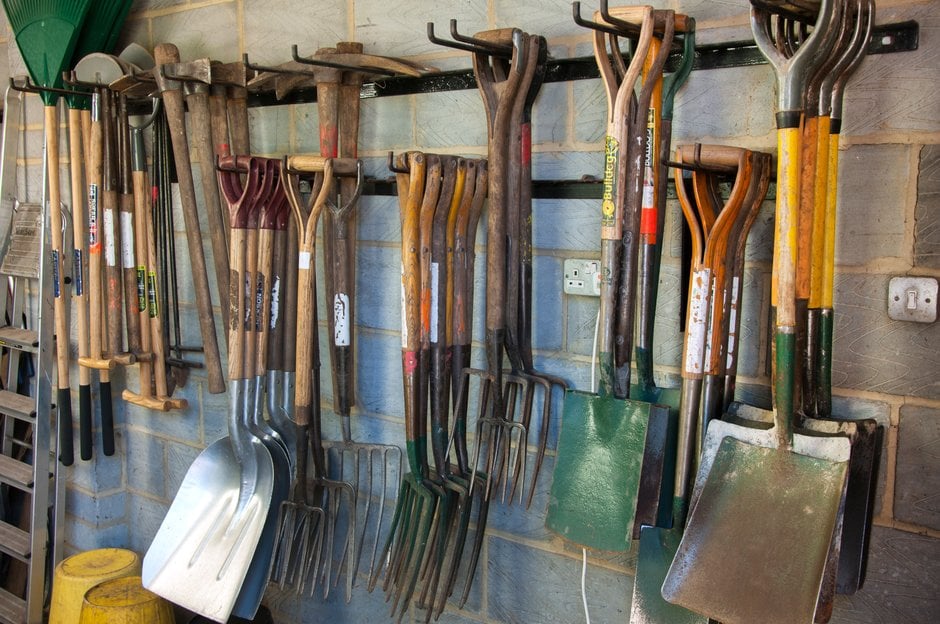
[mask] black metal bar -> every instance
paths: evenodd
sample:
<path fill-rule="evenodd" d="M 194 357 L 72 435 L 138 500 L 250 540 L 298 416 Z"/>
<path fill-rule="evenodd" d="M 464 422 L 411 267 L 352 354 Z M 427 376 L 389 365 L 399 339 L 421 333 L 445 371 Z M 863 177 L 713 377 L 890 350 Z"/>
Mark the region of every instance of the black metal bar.
<path fill-rule="evenodd" d="M 603 190 L 603 179 L 591 176 L 586 176 L 580 179 L 564 180 L 533 180 L 533 197 L 537 199 L 573 199 L 598 200 L 602 198 Z M 369 178 L 364 179 L 362 185 L 362 196 L 397 196 L 397 184 L 393 178 Z M 673 181 L 669 179 L 667 187 L 667 198 L 675 199 L 676 195 Z M 771 181 L 765 200 L 774 200 L 776 187 L 775 182 Z M 730 192 L 731 184 L 724 184 L 719 186 L 723 196 L 727 197 Z"/>

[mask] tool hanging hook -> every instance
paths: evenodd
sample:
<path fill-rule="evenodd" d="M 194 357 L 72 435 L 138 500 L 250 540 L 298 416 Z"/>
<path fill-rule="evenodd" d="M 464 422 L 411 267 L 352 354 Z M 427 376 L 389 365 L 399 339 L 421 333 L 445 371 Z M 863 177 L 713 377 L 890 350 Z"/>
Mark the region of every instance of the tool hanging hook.
<path fill-rule="evenodd" d="M 463 41 L 456 41 L 438 38 L 435 34 L 433 22 L 427 22 L 427 37 L 431 42 L 442 46 L 469 52 L 482 54 L 504 58 L 511 58 L 511 49 L 508 50 L 502 46 L 497 46 L 489 42 L 481 41 L 477 39 L 461 36 L 461 38 L 472 40 L 473 44 Z M 452 20 L 452 32 L 456 32 L 456 20 Z"/>
<path fill-rule="evenodd" d="M 457 29 L 457 20 L 453 18 L 449 22 L 451 36 L 456 41 L 482 47 L 489 47 L 495 50 L 501 51 L 505 54 L 512 55 L 512 45 L 502 45 L 492 42 L 470 36 L 460 34 Z"/>
<path fill-rule="evenodd" d="M 601 15 L 608 23 L 621 29 L 622 29 L 621 36 L 640 37 L 641 28 L 637 25 L 614 17 L 610 13 L 607 0 L 601 0 L 600 5 L 600 11 Z"/>
<path fill-rule="evenodd" d="M 395 173 L 406 174 L 410 174 L 410 169 L 407 165 L 407 159 L 404 160 L 405 164 L 401 166 L 395 164 L 394 151 L 390 150 L 387 155 L 387 168 L 391 171 Z"/>
<path fill-rule="evenodd" d="M 46 93 L 52 93 L 70 96 L 88 96 L 89 94 L 85 92 L 59 88 L 41 86 L 33 83 L 29 77 L 24 77 L 23 85 L 17 84 L 15 77 L 10 77 L 9 82 L 10 87 L 16 91 L 39 94 Z"/>
<path fill-rule="evenodd" d="M 578 25 L 583 27 L 602 32 L 615 36 L 621 36 L 624 34 L 621 31 L 609 26 L 595 22 L 596 21 L 584 19 L 581 15 L 581 4 L 579 0 L 572 3 L 572 14 L 574 22 Z"/>
<path fill-rule="evenodd" d="M 376 74 L 386 76 L 392 76 L 396 73 L 380 68 L 350 65 L 322 59 L 314 57 L 301 57 L 298 52 L 298 46 L 292 43 L 291 50 L 291 56 L 294 61 L 302 64 L 337 69 L 344 71 L 366 74 Z"/>

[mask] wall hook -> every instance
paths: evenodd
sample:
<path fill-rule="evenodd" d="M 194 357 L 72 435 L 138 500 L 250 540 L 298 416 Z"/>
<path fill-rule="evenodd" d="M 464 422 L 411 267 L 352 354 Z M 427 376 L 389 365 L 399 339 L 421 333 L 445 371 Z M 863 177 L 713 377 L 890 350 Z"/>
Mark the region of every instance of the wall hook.
<path fill-rule="evenodd" d="M 387 168 L 391 171 L 395 173 L 404 174 L 410 174 L 410 169 L 407 165 L 407 159 L 403 159 L 404 165 L 402 166 L 395 164 L 394 151 L 389 151 L 387 155 Z"/>
<path fill-rule="evenodd" d="M 511 47 L 509 48 L 458 34 L 461 39 L 460 41 L 443 39 L 436 36 L 433 22 L 427 22 L 427 38 L 433 43 L 439 45 L 473 53 L 510 59 L 512 55 Z M 456 32 L 456 19 L 451 20 L 451 33 Z"/>
<path fill-rule="evenodd" d="M 609 34 L 615 36 L 622 36 L 622 32 L 612 27 L 589 20 L 584 19 L 581 15 L 581 4 L 579 0 L 572 3 L 572 15 L 575 23 L 580 26 Z"/>

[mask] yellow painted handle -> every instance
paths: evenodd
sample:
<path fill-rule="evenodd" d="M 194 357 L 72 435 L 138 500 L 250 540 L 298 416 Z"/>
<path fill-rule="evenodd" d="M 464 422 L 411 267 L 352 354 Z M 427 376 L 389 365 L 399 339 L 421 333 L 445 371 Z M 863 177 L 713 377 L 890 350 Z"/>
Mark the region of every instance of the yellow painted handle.
<path fill-rule="evenodd" d="M 777 189 L 772 288 L 772 302 L 777 308 L 777 327 L 796 327 L 795 290 L 796 246 L 799 202 L 800 128 L 783 128 L 778 130 L 778 152 Z"/>

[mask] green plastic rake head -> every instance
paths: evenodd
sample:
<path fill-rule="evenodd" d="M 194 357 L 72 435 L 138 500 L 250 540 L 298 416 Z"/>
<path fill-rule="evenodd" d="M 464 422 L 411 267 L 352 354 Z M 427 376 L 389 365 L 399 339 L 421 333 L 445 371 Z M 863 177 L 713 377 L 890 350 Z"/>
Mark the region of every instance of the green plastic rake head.
<path fill-rule="evenodd" d="M 18 47 L 33 81 L 43 87 L 62 87 L 62 71 L 69 66 L 84 22 L 91 5 L 91 0 L 3 0 L 3 6 L 9 22 L 14 32 Z M 46 106 L 54 105 L 59 95 L 51 92 L 43 92 L 41 96 Z"/>

